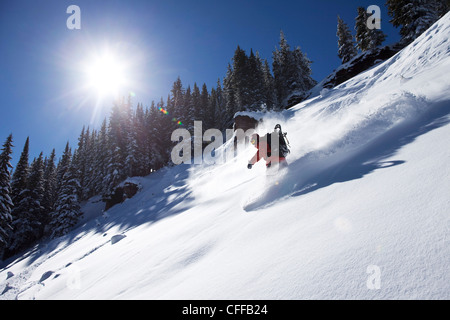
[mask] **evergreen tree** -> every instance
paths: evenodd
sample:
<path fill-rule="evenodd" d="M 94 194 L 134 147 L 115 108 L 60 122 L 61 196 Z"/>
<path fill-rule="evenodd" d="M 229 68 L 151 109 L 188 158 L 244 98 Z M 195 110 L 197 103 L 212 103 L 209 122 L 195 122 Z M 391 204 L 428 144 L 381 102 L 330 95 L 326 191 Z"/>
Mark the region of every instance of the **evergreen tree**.
<path fill-rule="evenodd" d="M 299 47 L 292 51 L 286 40 L 282 31 L 280 33 L 280 38 L 279 49 L 277 48 L 273 53 L 273 68 L 275 87 L 278 101 L 282 108 L 288 107 L 289 99 L 294 95 L 301 98 L 305 98 L 307 91 L 311 89 L 317 82 L 311 77 L 311 70 L 310 65 L 312 63 L 300 49 Z"/>
<path fill-rule="evenodd" d="M 231 83 L 234 92 L 235 112 L 240 111 L 244 111 L 250 105 L 252 100 L 251 93 L 249 89 L 250 77 L 249 59 L 244 50 L 238 46 L 233 57 L 233 61 L 232 70 L 233 74 Z"/>
<path fill-rule="evenodd" d="M 29 155 L 29 137 L 27 137 L 24 147 L 14 172 L 11 183 L 11 199 L 14 206 L 11 211 L 12 221 L 11 225 L 13 229 L 8 247 L 5 251 L 5 256 L 10 256 L 16 253 L 16 248 L 12 246 L 12 242 L 16 240 L 18 236 L 16 233 L 17 229 L 16 227 L 17 223 L 22 217 L 22 210 L 19 205 L 21 204 L 26 195 L 25 192 L 27 188 L 27 183 L 29 171 L 29 165 L 28 161 Z"/>
<path fill-rule="evenodd" d="M 155 134 L 153 130 L 156 118 L 160 112 L 157 108 L 154 101 L 152 101 L 150 108 L 147 108 L 144 115 L 145 117 L 145 125 L 144 123 L 145 131 L 145 141 L 144 145 L 145 153 L 145 174 L 150 174 L 154 169 L 155 171 L 157 166 L 156 163 L 156 159 L 155 155 L 156 149 L 156 139 L 154 135 Z"/>
<path fill-rule="evenodd" d="M 21 196 L 22 191 L 26 189 L 29 167 L 28 159 L 29 157 L 29 136 L 26 140 L 24 147 L 18 162 L 15 169 L 12 179 L 11 185 L 12 193 L 12 200 L 15 205 L 19 203 L 23 199 L 22 194 Z"/>
<path fill-rule="evenodd" d="M 236 92 L 234 86 L 234 78 L 233 69 L 229 63 L 227 67 L 227 72 L 223 82 L 223 87 L 225 102 L 225 109 L 224 113 L 226 119 L 224 124 L 227 128 L 231 125 L 231 121 L 236 111 L 237 113 Z"/>
<path fill-rule="evenodd" d="M 438 3 L 438 12 L 439 18 L 443 16 L 450 11 L 450 0 L 443 0 L 439 2 Z"/>
<path fill-rule="evenodd" d="M 264 88 L 264 102 L 267 107 L 268 110 L 273 110 L 277 108 L 277 99 L 276 95 L 275 88 L 274 78 L 271 73 L 268 61 L 264 60 L 263 70 Z"/>
<path fill-rule="evenodd" d="M 217 92 L 215 88 L 212 88 L 209 96 L 210 100 L 208 104 L 208 108 L 205 121 L 206 121 L 206 128 L 208 129 L 213 128 L 217 128 L 218 126 L 218 108 L 219 110 L 218 101 L 218 97 Z"/>
<path fill-rule="evenodd" d="M 187 118 L 185 113 L 186 109 L 184 107 L 184 91 L 182 83 L 179 76 L 175 82 L 174 82 L 171 90 L 171 94 L 167 102 L 167 109 L 170 113 L 171 117 L 177 120 L 183 120 Z"/>
<path fill-rule="evenodd" d="M 302 79 L 301 92 L 305 93 L 316 85 L 318 83 L 312 77 L 312 71 L 311 66 L 312 62 L 300 49 L 300 47 L 296 47 L 294 51 L 294 60 L 297 67 L 297 77 Z"/>
<path fill-rule="evenodd" d="M 369 50 L 369 44 L 370 40 L 368 36 L 368 32 L 367 31 L 369 30 L 367 26 L 368 15 L 365 8 L 361 7 L 358 7 L 357 12 L 358 10 L 358 14 L 355 20 L 355 27 L 356 33 L 355 37 L 357 44 L 357 48 L 364 52 L 368 50 Z"/>
<path fill-rule="evenodd" d="M 11 222 L 12 224 L 12 218 L 11 213 L 13 206 L 11 198 L 11 172 L 12 166 L 10 162 L 11 161 L 12 147 L 12 135 L 9 135 L 1 150 L 0 159 L 0 259 L 2 259 L 4 251 L 7 247 L 12 229 Z"/>
<path fill-rule="evenodd" d="M 16 203 L 14 208 L 13 223 L 14 235 L 9 250 L 14 253 L 16 253 L 27 248 L 43 234 L 43 208 L 41 204 L 44 193 L 44 181 L 43 177 L 44 173 L 43 157 L 42 152 L 38 158 L 34 160 L 30 168 L 26 186 L 20 193 L 22 198 L 19 202 Z"/>
<path fill-rule="evenodd" d="M 88 199 L 96 194 L 95 190 L 94 173 L 94 164 L 96 153 L 97 130 L 92 130 L 92 132 L 89 136 L 89 132 L 86 133 L 86 140 L 84 153 L 85 163 L 84 174 L 83 172 L 84 180 L 84 186 L 82 187 L 81 200 L 85 200 Z"/>
<path fill-rule="evenodd" d="M 58 195 L 58 199 L 55 206 L 55 210 L 52 214 L 52 217 L 50 225 L 51 233 L 51 237 L 53 238 L 64 235 L 70 231 L 75 226 L 82 214 L 80 210 L 80 207 L 78 195 L 78 190 L 80 186 L 78 178 L 77 169 L 73 162 L 70 162 L 68 168 L 63 177 L 60 190 Z"/>
<path fill-rule="evenodd" d="M 57 192 L 56 169 L 55 161 L 56 155 L 54 148 L 49 158 L 44 161 L 44 173 L 43 177 L 44 181 L 44 191 L 43 195 L 42 204 L 43 209 L 42 220 L 45 226 L 49 224 L 50 218 L 50 213 L 54 210 L 54 206 L 57 198 Z"/>
<path fill-rule="evenodd" d="M 127 104 L 123 101 L 116 101 L 113 106 L 111 113 L 107 135 L 107 156 L 106 173 L 104 177 L 104 190 L 103 194 L 104 200 L 109 198 L 115 186 L 127 176 L 126 168 L 127 169 L 126 163 L 130 130 L 131 126 L 131 102 L 129 97 Z"/>
<path fill-rule="evenodd" d="M 200 98 L 201 94 L 200 95 L 200 90 L 196 83 L 194 83 L 194 84 L 191 97 L 194 111 L 194 121 L 201 121 L 202 117 L 202 113 L 201 106 Z"/>
<path fill-rule="evenodd" d="M 347 24 L 338 16 L 337 36 L 338 38 L 338 55 L 341 60 L 343 64 L 351 60 L 355 56 L 357 55 L 357 52 L 353 38 L 353 37 Z"/>
<path fill-rule="evenodd" d="M 205 82 L 202 86 L 202 88 L 200 96 L 200 102 L 199 100 L 202 117 L 201 118 L 204 123 L 202 127 L 203 132 L 210 128 L 212 115 L 211 116 L 210 99 L 209 93 L 206 85 Z"/>
<path fill-rule="evenodd" d="M 215 97 L 216 119 L 216 124 L 217 128 L 221 130 L 225 130 L 227 127 L 227 123 L 228 121 L 226 113 L 226 101 L 224 91 L 222 87 L 220 79 L 217 80 L 217 85 L 215 91 L 216 97 Z"/>
<path fill-rule="evenodd" d="M 108 160 L 108 169 L 107 174 L 110 187 L 113 186 L 126 175 L 124 171 L 128 138 L 128 118 L 127 120 L 128 112 L 128 106 L 122 101 L 116 101 L 113 106 L 109 120 L 108 135 L 108 149 L 109 155 Z"/>
<path fill-rule="evenodd" d="M 79 196 L 82 198 L 83 197 L 82 193 L 85 189 L 85 180 L 87 179 L 86 175 L 87 157 L 87 147 L 89 136 L 89 127 L 86 132 L 84 125 L 82 131 L 78 139 L 78 147 L 74 153 L 74 157 L 73 161 L 76 165 L 78 173 L 79 174 L 78 178 L 80 182 L 80 192 Z"/>
<path fill-rule="evenodd" d="M 264 82 L 263 65 L 258 52 L 254 55 L 252 48 L 247 63 L 248 63 L 247 70 L 248 74 L 247 76 L 248 80 L 247 85 L 247 89 L 249 93 L 249 99 L 247 107 L 248 110 L 256 111 L 261 109 L 261 108 L 265 103 L 264 94 L 265 96 L 264 87 Z"/>
<path fill-rule="evenodd" d="M 367 22 L 369 18 L 369 16 L 365 8 L 361 7 L 358 7 L 358 14 L 355 20 L 356 21 L 355 25 L 356 33 L 357 47 L 363 52 L 374 49 L 380 46 L 385 40 L 386 36 L 381 30 L 375 29 L 371 29 L 367 26 Z"/>
<path fill-rule="evenodd" d="M 107 188 L 106 181 L 108 158 L 108 143 L 107 122 L 105 118 L 102 123 L 101 128 L 98 134 L 94 143 L 93 150 L 94 150 L 92 180 L 93 190 L 94 194 L 105 193 Z"/>
<path fill-rule="evenodd" d="M 371 31 L 369 28 L 368 32 L 369 46 L 369 50 L 374 49 L 382 45 L 382 44 L 385 40 L 387 36 L 380 30 L 376 29 L 372 29 Z"/>
<path fill-rule="evenodd" d="M 443 15 L 449 8 L 449 4 L 447 0 L 387 0 L 386 4 L 388 8 L 388 14 L 393 18 L 389 21 L 396 27 L 401 27 L 400 32 L 403 41 L 407 43 L 411 42 L 419 36 Z"/>
<path fill-rule="evenodd" d="M 147 147 L 146 145 L 148 138 L 147 139 L 148 132 L 146 129 L 146 122 L 144 110 L 142 105 L 138 103 L 135 114 L 133 118 L 133 126 L 134 138 L 136 141 L 136 148 L 134 157 L 136 160 L 133 176 L 144 176 L 149 173 L 147 170 L 148 162 L 147 155 L 146 157 Z"/>
<path fill-rule="evenodd" d="M 191 93 L 191 89 L 189 85 L 185 92 L 184 98 L 185 110 L 184 118 L 182 119 L 181 120 L 185 127 L 191 134 L 192 135 L 193 134 L 194 126 L 194 106 L 192 97 Z"/>
<path fill-rule="evenodd" d="M 132 130 L 128 132 L 127 154 L 125 162 L 125 170 L 127 177 L 131 177 L 139 175 L 139 151 L 137 143 L 137 132 L 134 130 Z"/>
<path fill-rule="evenodd" d="M 157 170 L 168 164 L 170 160 L 170 157 L 173 144 L 171 140 L 171 133 L 173 132 L 167 129 L 171 128 L 173 124 L 170 114 L 166 114 L 159 110 L 165 110 L 165 104 L 162 97 L 160 101 L 156 106 L 154 113 L 152 117 L 151 134 L 154 146 L 153 151 L 153 157 L 155 169 Z"/>
<path fill-rule="evenodd" d="M 56 192 L 58 193 L 61 188 L 62 182 L 63 177 L 66 172 L 68 169 L 70 162 L 72 154 L 69 144 L 69 142 L 67 142 L 62 156 L 58 162 L 57 169 L 56 177 L 57 183 L 57 187 Z"/>

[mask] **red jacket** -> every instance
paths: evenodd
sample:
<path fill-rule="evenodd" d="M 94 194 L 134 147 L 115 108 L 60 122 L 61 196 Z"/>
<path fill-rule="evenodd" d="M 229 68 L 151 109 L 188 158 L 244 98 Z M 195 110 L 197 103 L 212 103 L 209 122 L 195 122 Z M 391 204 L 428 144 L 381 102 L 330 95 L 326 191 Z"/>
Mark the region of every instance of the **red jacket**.
<path fill-rule="evenodd" d="M 280 163 L 284 161 L 286 161 L 285 157 L 276 156 L 272 156 L 270 147 L 267 142 L 266 139 L 262 138 L 258 139 L 255 144 L 255 147 L 258 149 L 254 156 L 250 159 L 249 164 L 253 165 L 259 161 L 259 160 L 264 159 L 266 162 L 266 166 L 270 166 L 268 165 L 275 163 Z"/>

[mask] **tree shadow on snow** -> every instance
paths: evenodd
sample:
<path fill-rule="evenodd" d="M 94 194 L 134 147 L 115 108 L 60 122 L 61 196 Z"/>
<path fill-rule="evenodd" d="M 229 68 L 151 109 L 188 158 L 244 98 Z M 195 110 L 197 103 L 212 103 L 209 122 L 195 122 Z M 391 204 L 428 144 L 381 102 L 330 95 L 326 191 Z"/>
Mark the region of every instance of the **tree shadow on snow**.
<path fill-rule="evenodd" d="M 406 160 L 385 160 L 395 155 L 400 148 L 411 143 L 420 136 L 450 123 L 450 100 L 433 105 L 428 112 L 417 120 L 399 125 L 370 142 L 361 150 L 354 154 L 341 156 L 340 160 L 335 159 L 332 165 L 333 160 L 326 156 L 319 156 L 314 152 L 306 155 L 289 164 L 288 173 L 275 185 L 270 186 L 258 200 L 244 207 L 247 212 L 267 207 L 283 198 L 301 196 L 336 183 L 342 183 L 361 178 L 377 170 L 402 165 Z M 433 156 L 425 153 L 422 157 Z"/>
<path fill-rule="evenodd" d="M 22 261 L 26 261 L 26 266 L 34 263 L 42 256 L 50 257 L 62 251 L 75 242 L 94 233 L 103 237 L 105 241 L 95 241 L 90 248 L 86 248 L 84 255 L 80 257 L 73 257 L 76 261 L 83 258 L 103 246 L 110 243 L 110 239 L 117 234 L 124 234 L 131 229 L 146 223 L 153 223 L 170 216 L 184 212 L 191 207 L 192 193 L 187 184 L 190 165 L 180 165 L 173 168 L 164 168 L 144 178 L 144 187 L 134 197 L 114 206 L 96 218 L 87 221 L 67 234 L 58 238 L 50 240 L 41 240 L 33 247 L 12 257 L 0 262 L 0 270 L 8 268 Z"/>

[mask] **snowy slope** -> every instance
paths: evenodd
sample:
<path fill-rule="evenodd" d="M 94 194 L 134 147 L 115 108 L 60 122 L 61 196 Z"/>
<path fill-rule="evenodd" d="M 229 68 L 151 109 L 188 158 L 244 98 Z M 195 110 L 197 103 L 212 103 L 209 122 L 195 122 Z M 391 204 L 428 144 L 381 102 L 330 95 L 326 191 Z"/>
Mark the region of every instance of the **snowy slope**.
<path fill-rule="evenodd" d="M 250 147 L 223 165 L 180 165 L 137 180 L 143 188 L 136 196 L 102 214 L 97 202 L 85 205 L 90 217 L 69 235 L 40 245 L 13 261 L 8 261 L 0 270 L 0 299 L 381 299 L 450 299 L 449 256 L 450 170 L 448 140 L 450 133 L 450 16 L 449 13 L 412 44 L 384 63 L 279 115 L 267 115 L 261 133 L 279 121 L 288 135 L 292 147 L 288 170 L 277 176 L 266 176 L 263 162 L 248 170 L 245 165 L 255 150 Z"/>

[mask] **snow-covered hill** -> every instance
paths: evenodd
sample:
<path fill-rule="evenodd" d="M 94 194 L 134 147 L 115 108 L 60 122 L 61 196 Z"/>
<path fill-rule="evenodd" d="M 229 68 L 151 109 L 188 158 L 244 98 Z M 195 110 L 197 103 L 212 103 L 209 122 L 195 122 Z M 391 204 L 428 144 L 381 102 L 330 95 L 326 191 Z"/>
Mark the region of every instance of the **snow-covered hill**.
<path fill-rule="evenodd" d="M 21 257 L 5 263 L 0 270 L 0 299 L 21 299 L 450 299 L 449 261 L 450 163 L 449 136 L 450 132 L 450 15 L 449 13 L 413 43 L 389 60 L 331 90 L 323 90 L 320 95 L 277 115 L 267 114 L 261 133 L 280 122 L 292 145 L 288 170 L 277 176 L 266 176 L 264 164 L 259 162 L 251 171 L 245 166 L 255 150 L 251 147 L 223 165 L 183 165 L 164 169 L 147 177 L 134 179 L 143 187 L 136 196 L 102 214 L 100 204 L 94 199 L 84 207 L 88 217 L 78 228 L 66 236 L 38 246 Z"/>

